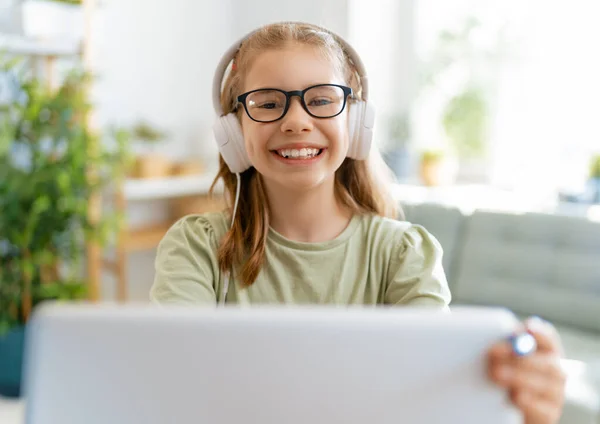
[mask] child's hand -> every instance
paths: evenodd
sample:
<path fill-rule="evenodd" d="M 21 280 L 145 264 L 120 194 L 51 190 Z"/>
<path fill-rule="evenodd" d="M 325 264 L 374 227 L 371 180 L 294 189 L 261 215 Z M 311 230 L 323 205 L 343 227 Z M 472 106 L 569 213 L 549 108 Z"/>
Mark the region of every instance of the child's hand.
<path fill-rule="evenodd" d="M 564 399 L 566 377 L 560 365 L 560 357 L 564 354 L 558 334 L 551 324 L 533 317 L 525 322 L 526 329 L 534 337 L 537 344 L 537 349 L 529 355 L 521 356 L 515 353 L 511 343 L 507 341 L 496 344 L 490 349 L 488 357 L 489 363 L 488 369 L 491 379 L 501 386 L 508 389 L 513 402 L 523 413 L 526 424 L 550 424 L 557 423 L 561 416 Z"/>

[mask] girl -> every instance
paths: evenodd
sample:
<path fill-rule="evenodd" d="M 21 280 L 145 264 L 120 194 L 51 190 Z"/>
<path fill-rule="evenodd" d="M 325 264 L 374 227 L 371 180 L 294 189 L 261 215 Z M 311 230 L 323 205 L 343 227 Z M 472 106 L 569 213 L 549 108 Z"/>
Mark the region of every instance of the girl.
<path fill-rule="evenodd" d="M 214 129 L 221 149 L 220 170 L 215 181 L 222 179 L 232 207 L 227 212 L 188 216 L 173 225 L 160 244 L 156 260 L 156 278 L 151 291 L 151 300 L 162 303 L 213 304 L 223 302 L 242 304 L 275 303 L 365 304 L 419 305 L 447 310 L 451 297 L 441 263 L 442 249 L 436 239 L 421 227 L 397 220 L 395 206 L 378 171 L 384 168 L 375 151 L 369 153 L 372 112 L 368 103 L 368 85 L 360 58 L 341 38 L 324 29 L 309 24 L 283 23 L 268 25 L 250 34 L 223 59 L 216 76 L 217 110 L 221 117 Z M 539 345 L 534 354 L 518 358 L 508 342 L 492 346 L 489 352 L 489 377 L 509 389 L 513 402 L 523 411 L 527 424 L 547 424 L 557 422 L 561 412 L 565 380 L 559 365 L 560 341 L 550 325 L 533 320 L 525 325 Z M 233 57 L 233 64 L 221 91 L 221 75 Z"/>

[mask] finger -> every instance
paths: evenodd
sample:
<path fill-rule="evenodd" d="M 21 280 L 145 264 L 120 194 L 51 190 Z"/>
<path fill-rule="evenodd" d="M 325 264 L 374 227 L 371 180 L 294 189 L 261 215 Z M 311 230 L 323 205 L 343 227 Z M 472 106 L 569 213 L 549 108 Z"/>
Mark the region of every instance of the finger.
<path fill-rule="evenodd" d="M 508 383 L 509 387 L 520 391 L 524 391 L 549 400 L 557 401 L 563 397 L 566 379 L 566 377 L 556 357 L 549 355 L 537 355 L 529 357 L 516 359 L 516 364 L 511 368 L 512 372 L 512 377 Z"/>
<path fill-rule="evenodd" d="M 554 355 L 542 354 L 538 353 L 529 357 L 525 357 L 521 358 L 513 357 L 506 360 L 494 360 L 490 361 L 488 372 L 491 379 L 501 386 L 510 389 L 526 390 L 537 395 L 551 399 L 557 399 L 563 397 L 566 381 L 566 376 L 560 364 L 560 359 Z"/>
<path fill-rule="evenodd" d="M 561 408 L 560 404 L 547 399 L 534 396 L 524 391 L 513 391 L 511 394 L 511 399 L 514 405 L 518 407 L 524 414 L 526 423 L 554 423 L 560 418 L 561 412 Z"/>
<path fill-rule="evenodd" d="M 564 353 L 563 347 L 558 332 L 552 324 L 537 317 L 531 317 L 525 321 L 525 326 L 528 332 L 533 335 L 536 340 L 539 351 L 554 352 L 559 353 L 562 357 Z"/>

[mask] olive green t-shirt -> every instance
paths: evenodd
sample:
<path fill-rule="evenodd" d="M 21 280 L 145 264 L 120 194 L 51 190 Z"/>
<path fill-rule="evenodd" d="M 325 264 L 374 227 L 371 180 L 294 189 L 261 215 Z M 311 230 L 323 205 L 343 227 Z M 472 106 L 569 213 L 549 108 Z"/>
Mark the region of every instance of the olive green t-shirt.
<path fill-rule="evenodd" d="M 274 303 L 297 304 L 375 305 L 379 304 L 422 305 L 447 309 L 451 296 L 442 266 L 442 249 L 437 240 L 422 227 L 406 222 L 389 219 L 374 215 L 355 215 L 342 233 L 332 241 L 308 243 L 289 240 L 272 229 L 268 232 L 264 264 L 255 282 L 247 288 L 234 277 L 229 284 L 226 302 L 245 305 Z M 216 304 L 220 299 L 224 282 L 224 274 L 219 268 L 217 252 L 220 241 L 228 229 L 228 222 L 224 212 L 186 216 L 173 225 L 158 246 L 155 279 L 150 295 L 152 301 L 163 304 Z"/>

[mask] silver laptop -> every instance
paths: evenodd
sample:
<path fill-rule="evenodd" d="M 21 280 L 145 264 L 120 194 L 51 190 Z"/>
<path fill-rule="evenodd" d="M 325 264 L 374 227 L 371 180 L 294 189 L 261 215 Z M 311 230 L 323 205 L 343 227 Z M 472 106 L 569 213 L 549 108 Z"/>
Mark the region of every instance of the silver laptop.
<path fill-rule="evenodd" d="M 518 323 L 510 312 L 500 309 L 455 309 L 450 313 L 408 308 L 381 309 L 373 308 L 283 307 L 237 308 L 162 308 L 154 306 L 78 305 L 46 305 L 37 310 L 30 324 L 25 377 L 26 424 L 185 424 L 189 423 L 226 424 L 319 424 L 414 423 L 507 424 L 521 422 L 519 413 L 510 403 L 506 393 L 491 383 L 486 376 L 485 353 L 493 342 L 508 336 Z"/>

